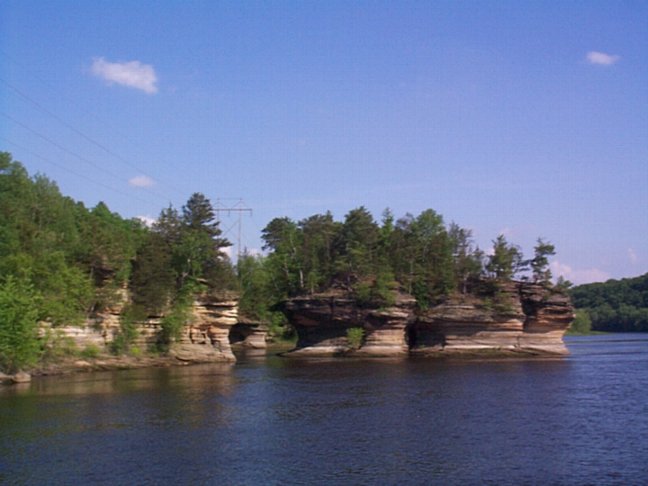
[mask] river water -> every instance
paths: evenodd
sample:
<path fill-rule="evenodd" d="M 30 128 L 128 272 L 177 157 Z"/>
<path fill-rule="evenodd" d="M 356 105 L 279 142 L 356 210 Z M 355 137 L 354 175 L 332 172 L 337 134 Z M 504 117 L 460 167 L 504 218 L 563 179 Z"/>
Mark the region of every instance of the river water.
<path fill-rule="evenodd" d="M 29 386 L 0 387 L 0 484 L 195 484 L 244 485 L 275 484 L 512 484 L 648 484 L 648 335 L 625 334 L 566 338 L 572 355 L 564 359 L 537 360 L 444 360 L 408 359 L 388 361 L 335 360 L 299 361 L 276 357 L 243 357 L 237 365 L 212 365 L 99 373 L 37 379 Z"/>

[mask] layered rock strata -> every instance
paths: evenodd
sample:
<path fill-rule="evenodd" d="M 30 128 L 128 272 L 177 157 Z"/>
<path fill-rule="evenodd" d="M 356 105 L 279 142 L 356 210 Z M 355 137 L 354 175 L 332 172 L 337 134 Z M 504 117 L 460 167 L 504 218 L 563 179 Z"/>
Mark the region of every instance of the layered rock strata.
<path fill-rule="evenodd" d="M 401 295 L 397 299 L 395 305 L 384 309 L 365 309 L 358 306 L 354 300 L 338 295 L 329 295 L 298 297 L 284 302 L 283 311 L 298 333 L 298 341 L 295 350 L 291 351 L 291 355 L 321 356 L 342 355 L 352 352 L 357 355 L 372 356 L 395 356 L 407 354 L 406 329 L 412 317 L 415 303 L 413 298 Z M 353 328 L 362 328 L 363 338 L 359 348 L 349 339 L 349 331 Z"/>
<path fill-rule="evenodd" d="M 170 349 L 170 354 L 183 361 L 199 362 L 208 361 L 236 361 L 229 340 L 230 329 L 237 323 L 238 313 L 238 302 L 231 296 L 216 298 L 209 296 L 204 296 L 195 302 L 192 308 L 192 317 L 189 325 L 184 327 L 180 338 Z"/>
<path fill-rule="evenodd" d="M 195 301 L 187 324 L 183 327 L 179 340 L 170 348 L 170 354 L 180 360 L 189 362 L 236 361 L 229 342 L 230 329 L 238 322 L 238 301 L 234 295 L 224 295 L 216 296 L 204 295 Z M 97 315 L 78 326 L 59 326 L 53 327 L 47 323 L 41 324 L 40 335 L 60 345 L 68 344 L 80 350 L 93 346 L 103 353 L 108 352 L 112 343 L 121 331 L 120 320 L 123 306 L 117 305 Z M 130 345 L 144 351 L 154 347 L 158 342 L 162 330 L 161 321 L 164 316 L 151 316 L 147 319 L 136 323 L 136 336 Z"/>
<path fill-rule="evenodd" d="M 258 321 L 239 317 L 238 321 L 231 329 L 229 336 L 229 340 L 232 346 L 238 346 L 246 349 L 265 350 L 267 347 L 268 327 L 265 323 Z"/>
<path fill-rule="evenodd" d="M 362 309 L 351 299 L 338 295 L 317 295 L 288 299 L 282 309 L 298 334 L 297 347 L 288 355 L 299 356 L 323 356 L 346 355 L 375 356 L 422 355 L 491 354 L 566 354 L 567 350 L 562 339 L 574 316 L 572 306 L 567 296 L 540 285 L 518 282 L 501 284 L 496 294 L 490 298 L 459 296 L 424 311 L 417 311 L 413 297 L 400 294 L 394 306 L 383 309 Z M 359 348 L 349 341 L 348 330 L 355 327 L 364 329 L 364 339 Z"/>

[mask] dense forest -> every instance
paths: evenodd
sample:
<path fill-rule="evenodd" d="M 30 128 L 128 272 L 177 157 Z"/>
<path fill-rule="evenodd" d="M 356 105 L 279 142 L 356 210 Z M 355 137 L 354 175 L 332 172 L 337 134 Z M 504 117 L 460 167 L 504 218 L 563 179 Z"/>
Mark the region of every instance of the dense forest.
<path fill-rule="evenodd" d="M 37 323 L 43 320 L 55 325 L 80 323 L 87 317 L 119 303 L 128 287 L 131 297 L 122 316 L 122 331 L 114 343 L 114 353 L 128 352 L 136 320 L 147 315 L 164 313 L 160 350 L 164 349 L 178 333 L 195 294 L 199 292 L 237 289 L 237 280 L 233 267 L 222 250 L 230 244 L 222 238 L 209 200 L 199 193 L 192 195 L 180 211 L 170 207 L 163 210 L 155 224 L 150 229 L 137 219 L 125 220 L 101 202 L 91 209 L 61 194 L 56 184 L 43 175 L 30 177 L 24 167 L 7 153 L 0 154 L 0 369 L 15 369 L 26 366 L 57 352 L 57 348 L 48 336 L 37 338 Z"/>
<path fill-rule="evenodd" d="M 349 211 L 341 222 L 328 213 L 314 215 L 296 222 L 288 218 L 274 218 L 262 231 L 265 255 L 244 254 L 234 266 L 223 250 L 231 244 L 223 238 L 210 201 L 202 194 L 194 193 L 182 208 L 166 207 L 150 228 L 137 219 L 124 219 L 101 202 L 91 209 L 61 194 L 56 184 L 43 175 L 30 176 L 22 164 L 13 160 L 9 153 L 0 153 L 0 369 L 18 369 L 57 353 L 49 336 L 37 336 L 38 322 L 47 321 L 53 326 L 83 322 L 85 318 L 128 300 L 121 314 L 121 333 L 113 343 L 114 353 L 134 352 L 130 347 L 137 321 L 151 315 L 162 316 L 162 332 L 155 353 L 167 350 L 189 317 L 190 306 L 197 294 L 233 291 L 240 293 L 240 313 L 246 317 L 268 322 L 275 336 L 289 331 L 280 312 L 276 310 L 277 303 L 289 296 L 327 291 L 344 292 L 354 297 L 361 306 L 379 307 L 391 304 L 398 290 L 413 295 L 421 309 L 434 305 L 451 295 L 477 295 L 498 305 L 498 282 L 517 278 L 551 285 L 548 258 L 555 253 L 553 245 L 538 238 L 533 257 L 525 260 L 519 247 L 498 236 L 488 254 L 475 245 L 470 231 L 454 223 L 446 224 L 442 216 L 431 209 L 397 218 L 386 209 L 379 224 L 363 206 Z"/>
<path fill-rule="evenodd" d="M 609 280 L 604 283 L 594 283 L 582 285 L 572 288 L 570 292 L 578 316 L 577 323 L 585 329 L 589 326 L 592 330 L 614 332 L 648 332 L 648 274 L 639 277 L 616 280 Z"/>

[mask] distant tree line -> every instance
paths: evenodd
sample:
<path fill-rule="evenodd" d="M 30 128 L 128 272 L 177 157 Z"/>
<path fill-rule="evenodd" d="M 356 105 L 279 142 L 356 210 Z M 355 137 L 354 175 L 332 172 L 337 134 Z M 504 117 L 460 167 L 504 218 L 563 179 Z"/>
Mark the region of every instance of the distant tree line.
<path fill-rule="evenodd" d="M 570 292 L 574 305 L 578 309 L 585 320 L 590 322 L 591 330 L 614 332 L 648 332 L 648 274 L 639 277 L 616 280 L 609 280 L 604 283 L 594 283 L 582 285 L 572 288 Z"/>

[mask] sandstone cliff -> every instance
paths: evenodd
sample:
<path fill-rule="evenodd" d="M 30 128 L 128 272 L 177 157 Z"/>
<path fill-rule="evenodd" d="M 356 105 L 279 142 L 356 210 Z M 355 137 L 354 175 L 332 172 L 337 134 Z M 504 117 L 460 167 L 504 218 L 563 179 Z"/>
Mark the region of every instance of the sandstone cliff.
<path fill-rule="evenodd" d="M 180 338 L 171 346 L 170 355 L 182 361 L 189 362 L 235 361 L 230 344 L 230 330 L 238 323 L 238 300 L 234 294 L 224 294 L 219 296 L 204 295 L 197 298 L 192 307 L 188 323 L 183 327 Z M 77 349 L 82 350 L 91 346 L 103 353 L 107 353 L 120 330 L 120 320 L 124 305 L 118 304 L 88 319 L 81 325 L 58 326 L 54 328 L 45 323 L 41 327 L 41 335 L 48 335 L 48 339 L 60 342 L 65 341 Z M 158 342 L 162 328 L 161 324 L 162 316 L 152 316 L 136 323 L 136 336 L 131 345 L 145 351 L 154 347 Z M 121 302 L 127 302 L 125 291 Z M 257 337 L 257 342 L 262 338 Z M 261 330 L 256 334 L 262 334 Z"/>
<path fill-rule="evenodd" d="M 364 356 L 391 356 L 412 354 L 423 355 L 443 355 L 480 353 L 519 354 L 567 354 L 562 338 L 573 317 L 573 309 L 567 297 L 540 285 L 517 282 L 501 284 L 496 299 L 460 296 L 448 299 L 443 303 L 425 311 L 416 310 L 414 298 L 399 293 L 394 306 L 382 309 L 363 309 L 352 299 L 339 294 L 324 294 L 290 299 L 283 303 L 283 310 L 298 335 L 297 347 L 288 354 L 296 356 L 326 356 L 350 354 Z M 363 328 L 364 338 L 359 348 L 349 341 L 348 331 L 352 328 Z"/>
<path fill-rule="evenodd" d="M 292 355 L 323 356 L 337 355 L 349 353 L 352 347 L 347 334 L 349 329 L 361 327 L 364 331 L 364 338 L 359 349 L 353 351 L 356 355 L 377 356 L 387 356 L 406 355 L 408 351 L 406 339 L 406 329 L 413 314 L 415 303 L 414 299 L 405 295 L 399 295 L 394 306 L 384 309 L 365 309 L 358 306 L 354 300 L 339 294 L 330 294 L 299 297 L 286 301 L 283 306 L 283 311 L 297 332 L 298 338 L 296 349 L 291 352 Z"/>

